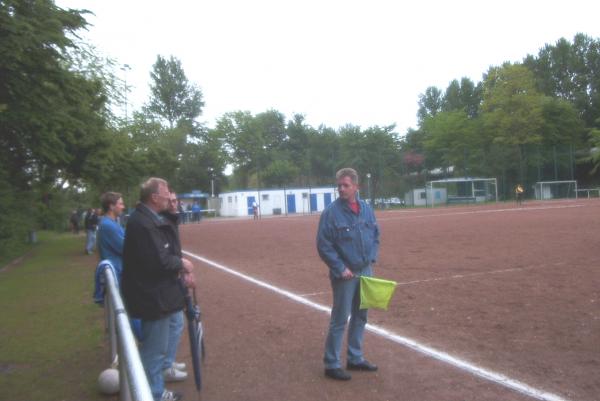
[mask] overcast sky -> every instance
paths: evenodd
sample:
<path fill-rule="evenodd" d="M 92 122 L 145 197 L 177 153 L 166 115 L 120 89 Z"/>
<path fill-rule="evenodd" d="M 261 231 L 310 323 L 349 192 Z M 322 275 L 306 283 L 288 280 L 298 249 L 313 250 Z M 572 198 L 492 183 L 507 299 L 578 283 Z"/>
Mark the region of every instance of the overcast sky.
<path fill-rule="evenodd" d="M 581 32 L 596 38 L 600 38 L 600 1 L 532 0 L 476 1 L 452 0 L 402 2 L 398 0 L 383 1 L 321 0 L 216 0 L 208 1 L 60 0 L 56 3 L 63 8 L 88 9 L 96 15 L 87 18 L 92 25 L 85 37 L 104 55 L 131 67 L 131 71 L 119 73 L 133 87 L 129 95 L 129 110 L 139 109 L 149 97 L 149 74 L 157 55 L 174 56 L 180 59 L 188 79 L 201 87 L 206 105 L 200 119 L 212 127 L 216 119 L 228 111 L 247 110 L 255 114 L 271 109 L 279 110 L 289 119 L 295 113 L 305 114 L 308 123 L 316 127 L 321 124 L 336 128 L 347 123 L 363 126 L 396 124 L 398 133 L 404 134 L 409 127 L 416 127 L 417 97 L 430 85 L 445 90 L 450 80 L 468 77 L 478 83 L 489 67 L 508 61 L 520 61 L 528 54 L 535 54 L 547 43 L 554 44 L 561 36 L 571 41 L 576 33 Z"/>

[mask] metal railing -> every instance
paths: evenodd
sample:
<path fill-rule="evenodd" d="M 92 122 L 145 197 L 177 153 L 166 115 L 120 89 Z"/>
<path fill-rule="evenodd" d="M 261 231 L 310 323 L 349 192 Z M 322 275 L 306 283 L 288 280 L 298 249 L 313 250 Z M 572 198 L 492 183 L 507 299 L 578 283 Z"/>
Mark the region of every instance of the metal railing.
<path fill-rule="evenodd" d="M 576 194 L 582 193 L 586 193 L 586 195 L 588 199 L 594 197 L 600 197 L 600 188 L 591 188 L 587 189 L 578 189 L 574 192 L 576 192 Z M 590 193 L 592 193 L 595 192 L 597 193 L 597 196 L 590 196 Z"/>
<path fill-rule="evenodd" d="M 135 338 L 130 323 L 129 318 L 124 307 L 112 268 L 105 268 L 104 275 L 106 288 L 105 297 L 105 306 L 107 313 L 107 321 L 109 333 L 111 353 L 111 360 L 114 364 L 118 361 L 120 392 L 120 399 L 124 401 L 153 401 L 151 390 L 143 367 Z"/>

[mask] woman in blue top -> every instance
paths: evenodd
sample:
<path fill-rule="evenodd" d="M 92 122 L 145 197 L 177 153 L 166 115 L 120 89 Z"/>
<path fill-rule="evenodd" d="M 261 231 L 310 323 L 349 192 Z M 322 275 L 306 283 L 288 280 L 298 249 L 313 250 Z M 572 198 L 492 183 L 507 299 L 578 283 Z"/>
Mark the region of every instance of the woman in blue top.
<path fill-rule="evenodd" d="M 125 232 L 118 222 L 118 218 L 122 213 L 125 208 L 121 193 L 107 192 L 101 196 L 101 204 L 104 214 L 100 221 L 97 236 L 97 243 L 101 260 L 109 260 L 113 266 L 119 282 L 121 278 L 123 249 Z"/>

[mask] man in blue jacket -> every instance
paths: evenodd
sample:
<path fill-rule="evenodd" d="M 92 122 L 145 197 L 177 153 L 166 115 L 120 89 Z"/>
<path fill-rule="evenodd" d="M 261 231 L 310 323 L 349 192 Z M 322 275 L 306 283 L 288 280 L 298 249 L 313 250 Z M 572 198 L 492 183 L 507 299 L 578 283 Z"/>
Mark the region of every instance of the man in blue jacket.
<path fill-rule="evenodd" d="M 320 218 L 317 239 L 317 249 L 322 260 L 327 264 L 333 293 L 333 303 L 329 328 L 326 340 L 324 358 L 325 376 L 337 380 L 350 380 L 351 376 L 341 367 L 341 350 L 346 323 L 350 315 L 348 333 L 347 370 L 376 371 L 378 367 L 364 359 L 362 349 L 364 330 L 367 320 L 367 309 L 359 310 L 360 300 L 359 276 L 372 276 L 372 264 L 377 261 L 379 246 L 379 231 L 373 211 L 365 201 L 358 199 L 358 175 L 354 169 L 345 168 L 336 172 L 336 178 L 339 198 L 325 209 Z"/>

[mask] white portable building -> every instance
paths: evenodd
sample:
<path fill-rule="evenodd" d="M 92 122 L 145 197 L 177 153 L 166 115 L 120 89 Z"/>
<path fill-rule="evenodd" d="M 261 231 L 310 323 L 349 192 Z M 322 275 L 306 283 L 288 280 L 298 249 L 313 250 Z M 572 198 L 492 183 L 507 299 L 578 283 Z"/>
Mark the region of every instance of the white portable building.
<path fill-rule="evenodd" d="M 432 204 L 432 198 L 434 203 L 445 203 L 447 199 L 447 192 L 445 188 L 425 189 L 427 188 L 417 188 L 405 193 L 405 204 L 408 206 L 428 206 Z"/>
<path fill-rule="evenodd" d="M 276 189 L 244 190 L 222 193 L 219 195 L 220 203 L 220 215 L 226 217 L 236 217 L 251 216 L 253 213 L 252 205 L 255 201 L 259 207 L 259 215 L 300 214 L 316 212 L 321 212 L 332 202 L 337 198 L 337 193 L 335 187 L 317 187 L 315 188 L 292 188 Z"/>

